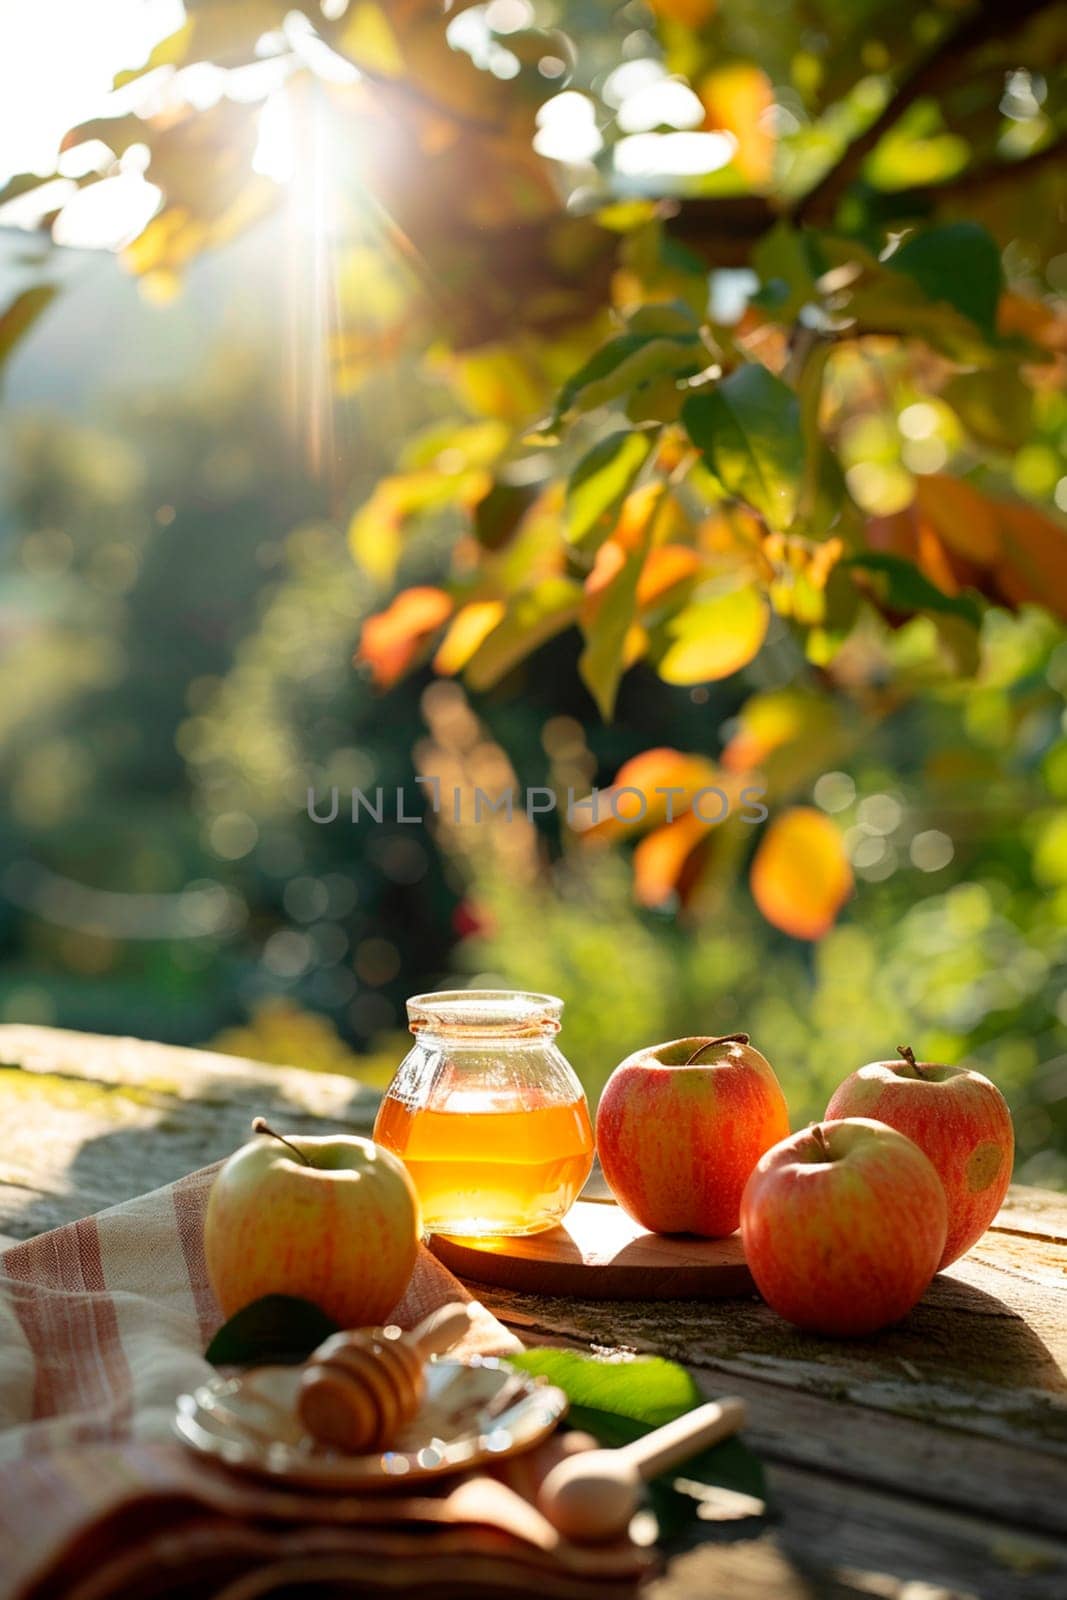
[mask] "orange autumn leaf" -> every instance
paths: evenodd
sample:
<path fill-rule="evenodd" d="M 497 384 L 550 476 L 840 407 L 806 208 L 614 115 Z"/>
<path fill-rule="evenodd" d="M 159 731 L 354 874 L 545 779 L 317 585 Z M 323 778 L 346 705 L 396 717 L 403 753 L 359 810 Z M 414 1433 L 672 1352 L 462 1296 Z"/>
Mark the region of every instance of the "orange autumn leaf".
<path fill-rule="evenodd" d="M 401 591 L 385 611 L 367 618 L 363 625 L 356 661 L 370 667 L 373 680 L 378 687 L 387 688 L 393 685 L 415 660 L 430 636 L 442 625 L 452 612 L 454 602 L 442 589 L 420 586 Z"/>
<path fill-rule="evenodd" d="M 663 543 L 684 526 L 684 515 L 676 498 L 665 492 L 662 483 L 650 482 L 631 492 L 624 501 L 611 537 L 627 551 L 637 549 L 646 536 L 651 518 L 651 532 L 655 544 Z"/>
<path fill-rule="evenodd" d="M 673 544 L 657 547 L 649 552 L 638 580 L 635 599 L 638 610 L 644 610 L 677 586 L 701 571 L 703 563 L 698 553 L 687 546 Z M 582 620 L 587 626 L 593 621 L 599 608 L 600 598 L 624 566 L 627 558 L 627 549 L 613 536 L 602 544 L 596 555 L 593 566 L 584 583 L 586 599 L 582 611 Z"/>
<path fill-rule="evenodd" d="M 592 622 L 598 612 L 601 598 L 626 563 L 628 551 L 615 537 L 606 540 L 597 551 L 592 568 L 584 581 L 585 598 L 581 614 L 583 623 L 587 626 Z"/>
<path fill-rule="evenodd" d="M 1067 617 L 1067 531 L 1033 507 L 1022 502 L 998 502 L 1003 556 L 994 573 L 1002 591 L 1014 605 L 1032 601 L 1054 611 L 1061 617 Z"/>
<path fill-rule="evenodd" d="M 920 526 L 928 525 L 942 542 L 955 554 L 984 566 L 994 563 L 1000 552 L 997 506 L 964 480 L 941 474 L 919 476 L 916 482 L 915 500 Z"/>
<path fill-rule="evenodd" d="M 937 587 L 947 595 L 954 596 L 960 592 L 961 584 L 953 567 L 951 556 L 934 530 L 920 521 L 917 526 L 917 567 Z"/>
<path fill-rule="evenodd" d="M 505 614 L 504 602 L 497 600 L 469 602 L 456 613 L 434 658 L 434 670 L 441 675 L 454 675 L 462 670 L 484 640 Z"/>
<path fill-rule="evenodd" d="M 661 906 L 677 893 L 682 893 L 691 874 L 692 858 L 707 838 L 711 825 L 703 821 L 692 811 L 687 812 L 648 834 L 636 847 L 633 858 L 634 894 L 639 904 L 652 908 Z"/>
<path fill-rule="evenodd" d="M 679 791 L 670 797 L 672 817 L 679 817 L 699 790 L 716 785 L 719 776 L 715 764 L 706 757 L 691 755 L 666 746 L 645 751 L 626 762 L 619 769 L 611 786 L 598 795 L 595 821 L 590 810 L 577 813 L 578 825 L 588 841 L 598 844 L 612 842 L 629 834 L 658 826 L 666 820 L 669 797 L 655 791 L 670 789 Z"/>
<path fill-rule="evenodd" d="M 774 104 L 773 87 L 765 73 L 753 64 L 740 62 L 715 69 L 701 81 L 698 92 L 706 110 L 705 127 L 713 131 L 723 130 L 733 135 L 736 142 L 734 165 L 752 185 L 765 185 L 770 181 L 773 169 L 775 142 L 769 114 Z"/>
<path fill-rule="evenodd" d="M 1042 347 L 1053 350 L 1067 349 L 1067 319 L 1054 305 L 1007 291 L 1000 296 L 997 314 L 997 331 L 1002 336 L 1019 335 Z"/>
<path fill-rule="evenodd" d="M 773 564 L 766 551 L 766 529 L 761 519 L 745 505 L 719 507 L 699 524 L 696 534 L 698 547 L 714 560 L 714 564 L 761 582 L 770 582 L 774 575 Z"/>
<path fill-rule="evenodd" d="M 714 15 L 717 8 L 718 0 L 648 0 L 652 11 L 658 16 L 687 28 L 696 30 L 704 26 Z"/>
<path fill-rule="evenodd" d="M 854 880 L 839 830 L 826 815 L 810 807 L 796 807 L 783 812 L 766 828 L 752 864 L 750 884 L 754 900 L 768 922 L 796 939 L 818 940 L 831 929 L 840 910 L 852 892 Z"/>
<path fill-rule="evenodd" d="M 689 546 L 674 544 L 667 544 L 652 550 L 645 563 L 637 586 L 636 598 L 639 609 L 648 607 L 676 586 L 700 572 L 703 563 L 698 553 Z"/>
<path fill-rule="evenodd" d="M 873 550 L 893 555 L 912 562 L 929 581 L 947 595 L 958 595 L 964 581 L 969 581 L 975 574 L 969 570 L 965 575 L 958 570 L 956 560 L 930 523 L 920 521 L 915 501 L 898 512 L 870 517 L 866 525 L 867 544 Z"/>

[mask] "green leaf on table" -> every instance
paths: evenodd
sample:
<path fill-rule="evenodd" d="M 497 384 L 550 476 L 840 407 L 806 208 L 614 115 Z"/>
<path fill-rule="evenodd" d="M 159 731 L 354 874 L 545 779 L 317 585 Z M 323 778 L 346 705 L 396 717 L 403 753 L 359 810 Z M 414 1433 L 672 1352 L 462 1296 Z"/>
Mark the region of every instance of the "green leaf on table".
<path fill-rule="evenodd" d="M 951 305 L 991 337 L 995 334 L 997 305 L 1003 285 L 1003 276 L 999 249 L 993 237 L 979 223 L 959 221 L 926 229 L 911 236 L 886 263 L 893 271 L 907 275 L 917 282 L 928 300 Z"/>
<path fill-rule="evenodd" d="M 565 532 L 569 543 L 596 548 L 611 531 L 616 514 L 651 452 L 655 437 L 651 431 L 621 430 L 598 441 L 577 464 L 567 484 L 565 507 Z"/>
<path fill-rule="evenodd" d="M 789 387 L 758 363 L 750 363 L 735 371 L 712 390 L 691 396 L 683 406 L 682 419 L 692 440 L 724 488 L 762 514 L 772 530 L 785 531 L 795 518 L 804 462 L 799 399 Z"/>
<path fill-rule="evenodd" d="M 480 691 L 492 687 L 516 664 L 576 620 L 583 596 L 582 585 L 572 580 L 561 577 L 548 577 L 509 599 L 503 616 L 479 646 L 467 664 L 464 677 L 471 688 Z"/>
<path fill-rule="evenodd" d="M 967 594 L 949 595 L 935 585 L 911 562 L 901 557 L 882 552 L 867 552 L 849 558 L 841 563 L 842 567 L 874 575 L 874 587 L 879 603 L 891 611 L 904 612 L 930 611 L 959 617 L 977 627 L 981 620 L 981 613 L 976 600 Z"/>
<path fill-rule="evenodd" d="M 315 1304 L 298 1297 L 282 1295 L 268 1295 L 253 1302 L 236 1313 L 216 1332 L 205 1353 L 206 1359 L 214 1365 L 247 1365 L 265 1363 L 294 1364 L 305 1360 L 322 1341 L 339 1329 L 339 1325 Z"/>
<path fill-rule="evenodd" d="M 619 1448 L 702 1403 L 704 1398 L 691 1375 L 680 1365 L 654 1356 L 620 1361 L 601 1360 L 572 1351 L 550 1348 L 533 1348 L 509 1359 L 521 1371 L 542 1377 L 563 1390 L 569 1398 L 568 1425 L 590 1433 L 603 1448 Z M 765 1503 L 767 1495 L 762 1465 L 758 1457 L 736 1436 L 704 1450 L 648 1485 L 662 1540 L 675 1536 L 696 1515 L 702 1497 L 679 1487 L 684 1484 L 711 1489 L 727 1489 Z"/>
<path fill-rule="evenodd" d="M 572 1406 L 580 1405 L 651 1426 L 659 1426 L 702 1402 L 703 1397 L 694 1379 L 682 1366 L 659 1357 L 641 1357 L 619 1361 L 601 1360 L 565 1349 L 535 1347 L 509 1358 L 514 1367 L 535 1376 L 542 1376 L 565 1392 Z"/>

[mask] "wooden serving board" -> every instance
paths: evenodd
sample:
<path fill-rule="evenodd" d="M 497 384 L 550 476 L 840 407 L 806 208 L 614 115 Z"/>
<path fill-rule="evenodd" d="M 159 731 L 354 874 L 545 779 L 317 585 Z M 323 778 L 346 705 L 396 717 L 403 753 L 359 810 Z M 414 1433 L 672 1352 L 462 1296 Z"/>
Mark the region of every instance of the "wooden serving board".
<path fill-rule="evenodd" d="M 460 1278 L 526 1292 L 594 1300 L 630 1300 L 722 1299 L 747 1295 L 755 1291 L 738 1233 L 721 1240 L 649 1234 L 615 1204 L 578 1201 L 558 1228 L 527 1236 L 473 1240 L 433 1234 L 428 1245 L 437 1258 Z"/>

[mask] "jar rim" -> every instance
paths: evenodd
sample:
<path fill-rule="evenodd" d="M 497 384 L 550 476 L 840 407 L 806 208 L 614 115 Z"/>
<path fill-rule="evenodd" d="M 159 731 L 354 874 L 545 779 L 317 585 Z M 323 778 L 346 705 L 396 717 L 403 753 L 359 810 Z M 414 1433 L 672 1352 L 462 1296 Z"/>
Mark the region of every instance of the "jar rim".
<path fill-rule="evenodd" d="M 559 1032 L 563 1001 L 555 996 L 533 992 L 498 989 L 465 989 L 423 993 L 409 998 L 406 1003 L 410 1032 L 417 1033 L 422 1031 L 454 1035 L 528 1036 Z"/>

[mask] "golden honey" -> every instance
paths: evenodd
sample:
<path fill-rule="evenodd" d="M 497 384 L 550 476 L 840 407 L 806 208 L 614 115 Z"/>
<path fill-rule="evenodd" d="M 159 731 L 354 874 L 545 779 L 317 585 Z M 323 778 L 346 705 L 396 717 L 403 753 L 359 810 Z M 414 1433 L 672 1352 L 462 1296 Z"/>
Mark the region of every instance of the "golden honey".
<path fill-rule="evenodd" d="M 391 1095 L 381 1103 L 373 1137 L 403 1160 L 419 1194 L 425 1229 L 430 1232 L 468 1236 L 533 1233 L 556 1225 L 576 1199 L 591 1169 L 594 1143 L 590 1117 L 584 1097 L 564 1102 L 539 1102 L 528 1090 L 518 1106 L 513 1092 L 456 1088 L 442 1109 L 411 1106 Z"/>

